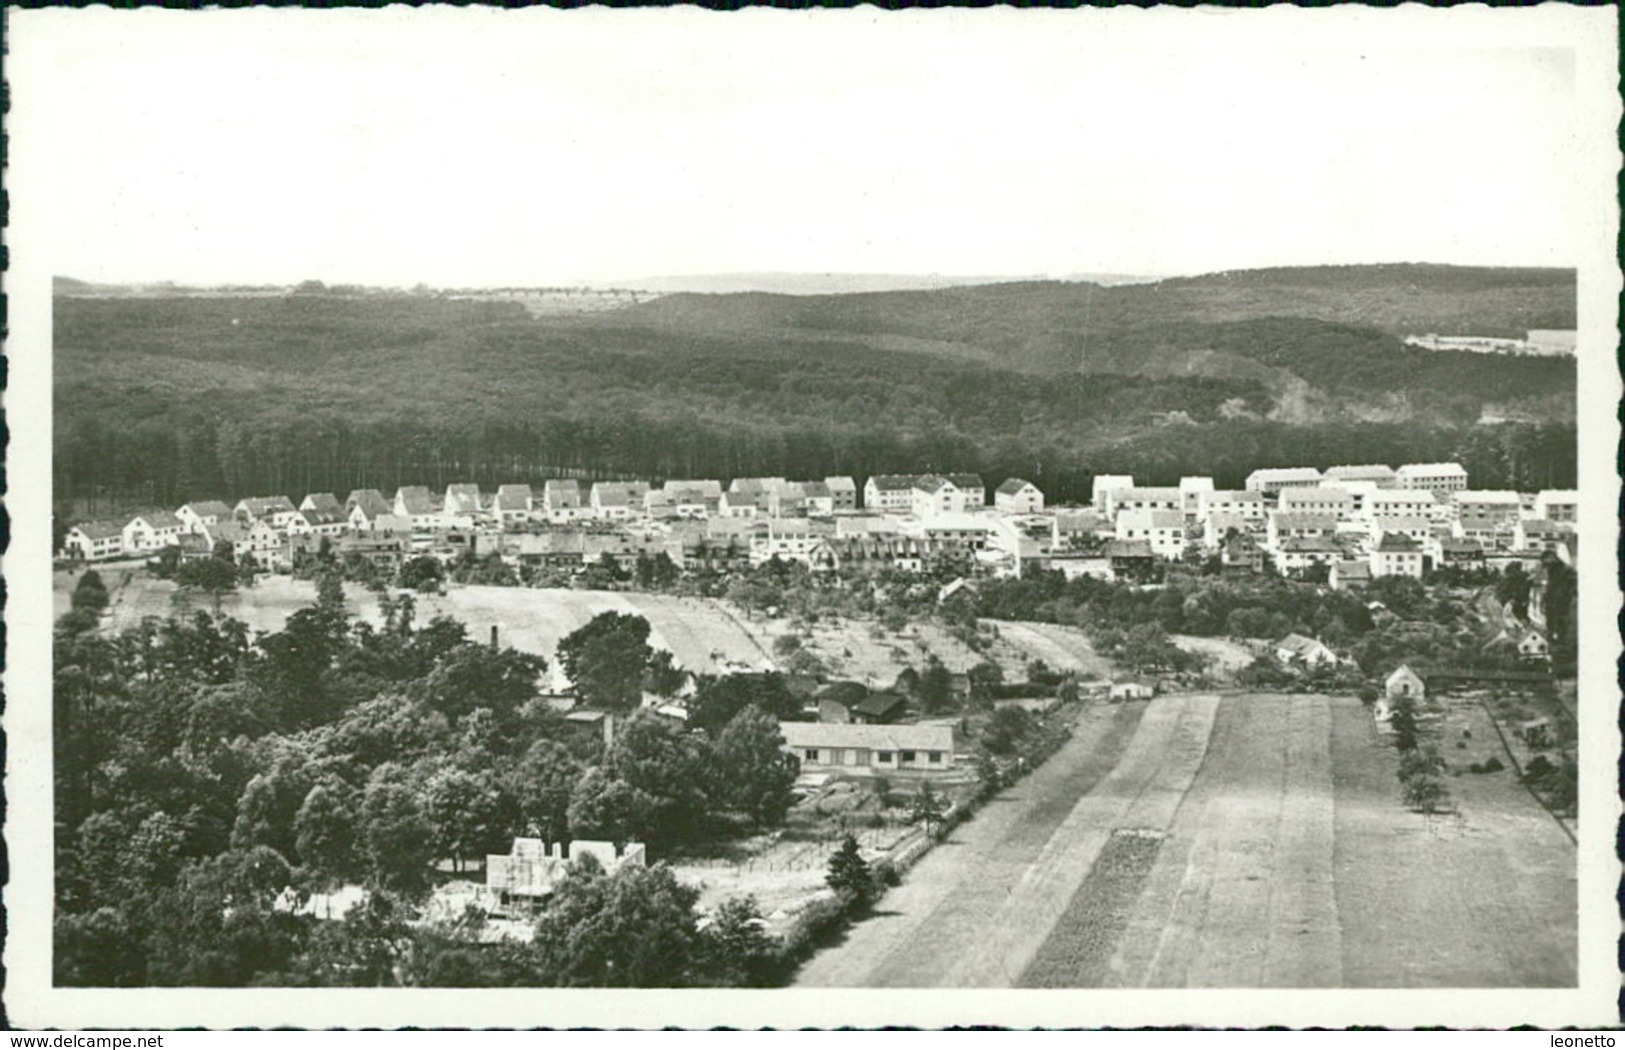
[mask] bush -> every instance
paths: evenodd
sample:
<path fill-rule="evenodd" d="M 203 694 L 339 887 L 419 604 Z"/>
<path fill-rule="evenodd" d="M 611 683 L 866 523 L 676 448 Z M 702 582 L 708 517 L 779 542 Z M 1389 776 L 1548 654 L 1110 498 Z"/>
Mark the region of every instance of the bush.
<path fill-rule="evenodd" d="M 1469 772 L 1477 774 L 1484 774 L 1502 771 L 1505 767 L 1498 757 L 1490 756 L 1486 761 L 1472 763 L 1468 766 Z"/>

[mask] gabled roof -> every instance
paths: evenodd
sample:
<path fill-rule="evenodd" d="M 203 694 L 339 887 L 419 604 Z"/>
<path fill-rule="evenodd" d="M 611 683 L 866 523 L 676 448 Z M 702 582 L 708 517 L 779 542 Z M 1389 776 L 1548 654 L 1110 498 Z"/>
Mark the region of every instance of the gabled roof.
<path fill-rule="evenodd" d="M 1328 649 L 1325 645 L 1317 640 L 1295 633 L 1290 633 L 1275 643 L 1277 649 L 1285 649 L 1297 655 L 1302 656 Z"/>
<path fill-rule="evenodd" d="M 531 487 L 527 484 L 506 484 L 500 486 L 495 497 L 495 508 L 500 511 L 519 511 L 528 510 L 533 497 Z"/>
<path fill-rule="evenodd" d="M 1444 463 L 1425 463 L 1405 464 L 1399 467 L 1396 473 L 1400 477 L 1419 476 L 1467 476 L 1467 471 L 1459 463 L 1451 462 Z"/>
<path fill-rule="evenodd" d="M 312 526 L 319 526 L 343 523 L 347 521 L 347 517 L 340 511 L 312 510 L 303 510 L 298 512 L 300 517 L 308 524 Z"/>
<path fill-rule="evenodd" d="M 800 483 L 801 495 L 806 499 L 831 499 L 832 493 L 829 487 L 823 480 L 808 480 Z"/>
<path fill-rule="evenodd" d="M 950 473 L 944 477 L 955 486 L 961 489 L 976 489 L 985 488 L 982 478 L 976 473 Z"/>
<path fill-rule="evenodd" d="M 873 475 L 868 478 L 868 483 L 881 491 L 904 491 L 913 489 L 916 479 L 914 475 Z"/>
<path fill-rule="evenodd" d="M 1346 489 L 1326 486 L 1310 487 L 1287 488 L 1281 491 L 1278 504 L 1284 507 L 1289 503 L 1312 502 L 1320 502 L 1353 503 L 1353 495 Z"/>
<path fill-rule="evenodd" d="M 998 494 L 1015 495 L 1032 484 L 1022 478 L 1008 478 L 999 485 L 996 491 Z"/>
<path fill-rule="evenodd" d="M 456 483 L 447 486 L 445 501 L 445 509 L 449 512 L 473 513 L 479 511 L 481 503 L 481 493 L 478 485 L 470 483 Z"/>
<path fill-rule="evenodd" d="M 550 502 L 571 502 L 580 503 L 580 487 L 577 479 L 551 479 L 543 482 L 543 490 L 544 498 Z"/>
<path fill-rule="evenodd" d="M 1306 467 L 1287 467 L 1283 468 L 1260 468 L 1253 471 L 1247 480 L 1260 482 L 1279 481 L 1296 481 L 1317 480 L 1322 477 L 1321 472 L 1314 468 Z"/>
<path fill-rule="evenodd" d="M 1159 487 L 1134 487 L 1111 490 L 1110 497 L 1114 504 L 1119 504 L 1132 501 L 1167 501 L 1182 505 L 1183 493 L 1176 487 L 1161 486 Z"/>
<path fill-rule="evenodd" d="M 1280 548 L 1283 552 L 1300 553 L 1333 553 L 1340 552 L 1341 548 L 1329 538 L 1323 537 L 1295 537 L 1287 538 L 1281 541 Z"/>
<path fill-rule="evenodd" d="M 1383 464 L 1370 464 L 1368 465 L 1341 465 L 1328 467 L 1324 473 L 1324 477 L 1329 480 L 1392 480 L 1396 475 L 1394 469 L 1390 466 Z"/>
<path fill-rule="evenodd" d="M 871 694 L 856 704 L 851 706 L 851 710 L 857 713 L 873 717 L 888 717 L 906 706 L 906 699 L 897 693 L 889 691 L 878 691 Z"/>
<path fill-rule="evenodd" d="M 1388 553 L 1395 552 L 1416 552 L 1420 546 L 1416 540 L 1402 534 L 1394 533 L 1384 533 L 1379 543 L 1374 549 L 1378 552 Z"/>
<path fill-rule="evenodd" d="M 184 510 L 189 509 L 195 515 L 199 517 L 215 516 L 220 517 L 229 517 L 232 513 L 232 508 L 221 501 L 207 500 L 187 503 L 180 509 Z"/>
<path fill-rule="evenodd" d="M 1106 544 L 1104 553 L 1107 558 L 1151 558 L 1153 555 L 1148 541 L 1143 540 L 1111 540 Z"/>
<path fill-rule="evenodd" d="M 1561 526 L 1546 519 L 1527 519 L 1520 522 L 1524 534 L 1553 535 L 1561 534 L 1568 531 Z"/>
<path fill-rule="evenodd" d="M 710 500 L 719 499 L 723 491 L 720 481 L 713 479 L 693 479 L 691 480 L 667 480 L 663 486 L 663 490 L 674 495 L 680 494 L 685 497 L 696 492 Z"/>
<path fill-rule="evenodd" d="M 913 481 L 912 487 L 914 491 L 934 494 L 946 488 L 958 488 L 948 479 L 938 475 L 927 474 L 916 477 Z"/>
<path fill-rule="evenodd" d="M 1352 561 L 1339 561 L 1334 564 L 1333 568 L 1340 580 L 1346 581 L 1364 579 L 1368 580 L 1372 577 L 1369 562 L 1360 560 Z"/>
<path fill-rule="evenodd" d="M 359 489 L 350 491 L 346 501 L 346 506 L 353 510 L 359 506 L 366 518 L 373 519 L 379 516 L 390 513 L 392 509 L 390 504 L 377 489 Z"/>
<path fill-rule="evenodd" d="M 250 515 L 258 517 L 267 513 L 284 512 L 291 512 L 297 509 L 291 500 L 285 496 L 267 496 L 265 497 L 247 497 L 240 501 L 238 506 L 246 510 Z"/>
<path fill-rule="evenodd" d="M 152 528 L 156 529 L 175 528 L 184 528 L 184 523 L 173 513 L 166 510 L 159 510 L 139 514 L 131 519 L 132 525 L 136 520 L 144 521 Z"/>
<path fill-rule="evenodd" d="M 311 504 L 311 509 L 337 513 L 345 510 L 332 493 L 309 493 L 303 502 Z"/>
<path fill-rule="evenodd" d="M 81 522 L 71 527 L 69 531 L 77 531 L 90 540 L 101 540 L 122 537 L 122 526 L 114 523 L 104 521 Z"/>
<path fill-rule="evenodd" d="M 426 486 L 403 486 L 397 490 L 396 498 L 407 514 L 418 515 L 429 514 L 434 512 L 433 498 Z"/>
<path fill-rule="evenodd" d="M 826 485 L 832 492 L 856 492 L 856 486 L 851 476 L 829 476 L 824 479 Z"/>

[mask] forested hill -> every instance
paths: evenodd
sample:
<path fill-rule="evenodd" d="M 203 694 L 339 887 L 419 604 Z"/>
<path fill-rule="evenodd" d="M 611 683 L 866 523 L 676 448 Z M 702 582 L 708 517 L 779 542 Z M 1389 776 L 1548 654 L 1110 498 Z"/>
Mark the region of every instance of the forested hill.
<path fill-rule="evenodd" d="M 851 297 L 673 296 L 650 306 L 575 317 L 531 317 L 520 305 L 417 296 L 61 297 L 55 301 L 56 503 L 95 511 L 196 498 L 472 481 L 487 485 L 569 474 L 585 478 L 852 474 L 953 469 L 1030 477 L 1057 499 L 1085 499 L 1095 471 L 1130 472 L 1153 483 L 1196 472 L 1235 486 L 1256 466 L 1461 458 L 1484 486 L 1544 487 L 1574 482 L 1573 361 L 1415 351 L 1368 324 L 1219 309 L 1224 276 L 1153 287 L 1097 289 L 1041 283 Z M 1041 346 L 1046 338 L 1105 362 L 1094 375 L 1006 367 L 1001 345 Z M 1112 297 L 1125 293 L 1211 303 L 1207 309 L 1135 314 Z M 1066 321 L 1080 294 L 1099 296 L 1086 332 Z M 1258 293 L 1266 311 L 1278 311 L 1283 280 Z M 1476 426 L 1485 415 L 1522 418 L 1518 425 Z M 1115 319 L 1121 338 L 1105 339 L 1102 317 Z M 1556 315 L 1529 320 L 1529 326 L 1559 326 Z"/>
<path fill-rule="evenodd" d="M 1574 270 L 1397 264 L 1239 271 L 1110 287 L 1086 283 L 1020 282 L 929 290 L 800 297 L 760 294 L 667 296 L 627 311 L 641 325 L 757 337 L 834 333 L 900 349 L 972 358 L 1035 371 L 1168 371 L 1182 366 L 1181 357 L 1210 350 L 1237 326 L 1265 319 L 1300 321 L 1294 330 L 1306 339 L 1321 336 L 1360 340 L 1359 349 L 1397 343 L 1404 335 L 1434 333 L 1522 338 L 1529 329 L 1576 327 L 1576 275 Z"/>

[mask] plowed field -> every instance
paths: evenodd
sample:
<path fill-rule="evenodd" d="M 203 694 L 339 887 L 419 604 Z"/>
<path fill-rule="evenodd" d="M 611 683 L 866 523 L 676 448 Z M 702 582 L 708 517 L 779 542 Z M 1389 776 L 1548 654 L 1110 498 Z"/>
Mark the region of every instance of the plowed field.
<path fill-rule="evenodd" d="M 1368 712 L 1354 699 L 1271 695 L 1178 695 L 1154 699 L 1129 735 L 1124 707 L 1112 720 L 1101 716 L 1011 795 L 960 828 L 879 904 L 879 913 L 803 969 L 801 985 L 1044 987 L 1563 987 L 1576 982 L 1576 854 L 1563 832 L 1507 774 L 1448 778 L 1459 812 L 1425 817 L 1400 806 L 1393 750 L 1378 736 Z"/>

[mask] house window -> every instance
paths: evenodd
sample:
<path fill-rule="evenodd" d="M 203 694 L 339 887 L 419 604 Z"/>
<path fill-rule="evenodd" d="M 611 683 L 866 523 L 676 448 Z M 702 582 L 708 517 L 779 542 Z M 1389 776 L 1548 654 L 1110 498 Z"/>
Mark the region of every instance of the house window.
<path fill-rule="evenodd" d="M 893 762 L 893 752 L 889 751 L 878 751 L 876 754 L 876 760 L 880 763 L 889 763 Z"/>
<path fill-rule="evenodd" d="M 804 760 L 811 762 L 818 762 L 819 753 L 816 748 L 804 749 Z"/>
<path fill-rule="evenodd" d="M 941 752 L 932 751 L 927 753 L 928 755 L 928 761 L 932 764 L 941 764 L 942 756 Z"/>
<path fill-rule="evenodd" d="M 903 750 L 900 754 L 900 760 L 905 763 L 908 763 L 916 761 L 916 752 L 912 750 Z"/>

